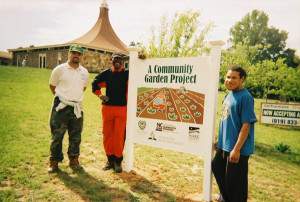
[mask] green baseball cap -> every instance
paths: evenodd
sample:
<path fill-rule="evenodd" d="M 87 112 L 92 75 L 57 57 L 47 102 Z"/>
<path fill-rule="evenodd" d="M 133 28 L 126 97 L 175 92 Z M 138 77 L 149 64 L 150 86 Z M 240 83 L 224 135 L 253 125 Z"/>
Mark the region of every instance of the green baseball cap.
<path fill-rule="evenodd" d="M 69 52 L 73 51 L 78 52 L 82 54 L 83 54 L 83 50 L 84 51 L 82 47 L 80 45 L 76 44 L 72 44 L 69 49 Z"/>

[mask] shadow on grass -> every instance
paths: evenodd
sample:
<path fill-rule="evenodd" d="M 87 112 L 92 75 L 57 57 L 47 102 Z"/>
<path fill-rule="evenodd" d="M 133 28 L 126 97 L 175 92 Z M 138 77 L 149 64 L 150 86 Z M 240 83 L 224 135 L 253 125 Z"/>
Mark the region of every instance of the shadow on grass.
<path fill-rule="evenodd" d="M 290 152 L 292 153 L 282 153 L 280 152 L 276 149 L 275 148 L 265 144 L 260 143 L 256 143 L 255 146 L 255 155 L 257 155 L 261 157 L 267 158 L 270 160 L 274 161 L 278 161 L 286 163 L 291 163 L 297 165 L 299 165 L 300 163 L 300 154 L 298 153 Z"/>
<path fill-rule="evenodd" d="M 130 201 L 138 201 L 138 198 L 133 195 L 132 194 L 122 190 L 114 188 L 112 188 L 107 185 L 102 181 L 95 178 L 88 173 L 84 171 L 85 170 L 75 172 L 74 176 L 70 176 L 69 173 L 68 173 L 64 171 L 60 170 L 57 174 L 58 177 L 62 182 L 76 193 L 81 196 L 82 199 L 86 201 L 109 201 L 120 200 L 125 201 L 123 200 Z"/>
<path fill-rule="evenodd" d="M 169 193 L 151 182 L 144 177 L 138 174 L 134 171 L 130 171 L 129 173 L 125 172 L 123 172 L 120 174 L 115 173 L 125 182 L 131 187 L 131 191 L 140 194 L 148 195 L 148 196 L 151 200 L 158 201 L 187 201 L 189 200 L 179 197 L 177 197 Z"/>
<path fill-rule="evenodd" d="M 86 201 L 114 201 L 118 200 L 125 201 L 142 201 L 146 200 L 165 201 L 188 201 L 183 198 L 177 197 L 160 188 L 142 176 L 137 174 L 133 170 L 129 173 L 124 172 L 120 173 L 112 173 L 115 175 L 126 183 L 130 186 L 131 191 L 141 196 L 139 197 L 135 196 L 129 192 L 116 188 L 112 188 L 104 183 L 103 181 L 95 178 L 88 173 L 83 170 L 74 173 L 74 175 L 61 170 L 58 171 L 57 176 L 62 182 L 76 193 L 81 196 L 82 199 Z M 147 199 L 143 198 L 146 194 L 149 198 Z"/>
<path fill-rule="evenodd" d="M 293 126 L 277 125 L 269 124 L 257 123 L 260 125 L 264 127 L 273 129 L 275 129 L 273 128 L 278 129 L 283 133 L 286 131 L 293 131 L 300 132 L 300 128 L 297 126 Z"/>

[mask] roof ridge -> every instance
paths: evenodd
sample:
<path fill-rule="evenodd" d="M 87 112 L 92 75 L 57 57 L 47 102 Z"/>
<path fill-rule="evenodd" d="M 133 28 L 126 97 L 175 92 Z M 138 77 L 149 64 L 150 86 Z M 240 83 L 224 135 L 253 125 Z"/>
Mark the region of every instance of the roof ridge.
<path fill-rule="evenodd" d="M 105 0 L 104 0 L 102 4 L 101 4 L 99 16 L 97 21 L 93 27 L 86 33 L 80 37 L 67 43 L 80 43 L 78 44 L 99 48 L 99 49 L 110 50 L 114 52 L 121 52 L 126 54 L 130 54 L 126 46 L 119 38 L 114 31 L 110 23 L 108 13 L 108 6 L 103 6 L 107 4 Z"/>

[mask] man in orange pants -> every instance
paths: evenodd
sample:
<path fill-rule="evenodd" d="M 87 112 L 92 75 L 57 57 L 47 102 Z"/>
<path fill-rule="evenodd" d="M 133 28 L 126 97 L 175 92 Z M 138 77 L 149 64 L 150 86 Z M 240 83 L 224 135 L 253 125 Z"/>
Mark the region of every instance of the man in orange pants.
<path fill-rule="evenodd" d="M 113 169 L 118 173 L 122 172 L 121 163 L 123 159 L 123 152 L 125 136 L 127 109 L 127 100 L 128 78 L 128 70 L 125 70 L 123 66 L 123 58 L 122 54 L 118 53 L 114 53 L 112 56 L 113 67 L 105 70 L 96 76 L 92 84 L 92 90 L 94 94 L 98 96 L 101 100 L 103 105 L 102 107 L 103 133 L 104 137 L 103 142 L 105 150 L 108 160 L 102 169 L 106 170 Z M 143 54 L 139 54 L 138 57 L 140 59 L 146 59 L 146 56 Z M 102 95 L 101 88 L 106 88 L 106 95 Z"/>
<path fill-rule="evenodd" d="M 107 163 L 103 167 L 104 170 L 114 169 L 118 173 L 122 172 L 121 163 L 123 159 L 123 150 L 124 144 L 126 123 L 127 99 L 128 75 L 128 71 L 123 66 L 123 56 L 118 53 L 114 53 L 112 56 L 113 67 L 105 70 L 96 76 L 92 84 L 92 92 L 96 95 L 101 99 L 102 103 L 103 135 L 104 135 L 103 142 L 105 151 L 108 159 Z M 102 95 L 101 88 L 106 88 L 106 95 Z"/>

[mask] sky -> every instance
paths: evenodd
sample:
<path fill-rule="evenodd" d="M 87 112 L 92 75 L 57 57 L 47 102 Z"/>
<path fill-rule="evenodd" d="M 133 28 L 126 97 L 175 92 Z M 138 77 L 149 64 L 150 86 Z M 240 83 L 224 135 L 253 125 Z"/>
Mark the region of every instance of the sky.
<path fill-rule="evenodd" d="M 201 12 L 200 19 L 205 25 L 211 20 L 215 25 L 207 37 L 207 41 L 223 40 L 226 44 L 230 37 L 229 30 L 248 13 L 250 13 L 255 9 L 265 12 L 269 17 L 269 27 L 273 26 L 278 29 L 287 31 L 289 35 L 287 42 L 287 48 L 296 49 L 299 56 L 300 54 L 300 0 L 106 0 L 109 8 L 109 14 L 110 22 L 114 30 L 123 43 L 128 46 L 131 41 L 147 41 L 151 32 L 151 26 L 159 28 L 161 18 L 164 14 L 170 19 L 174 17 L 175 11 L 181 13 L 188 9 Z M 66 43 L 81 36 L 90 30 L 97 21 L 99 14 L 99 8 L 103 0 L 0 0 L 0 51 L 7 51 L 7 49 L 14 49 L 20 47 L 51 45 Z"/>

